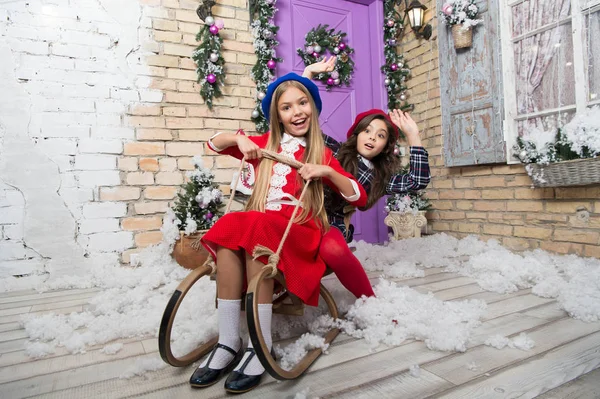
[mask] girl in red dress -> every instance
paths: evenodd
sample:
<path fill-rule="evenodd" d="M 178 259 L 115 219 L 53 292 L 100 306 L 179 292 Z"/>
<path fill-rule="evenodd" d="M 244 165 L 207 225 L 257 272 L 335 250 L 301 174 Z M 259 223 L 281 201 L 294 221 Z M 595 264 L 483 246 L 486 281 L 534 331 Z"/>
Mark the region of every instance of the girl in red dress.
<path fill-rule="evenodd" d="M 285 275 L 288 290 L 309 305 L 317 306 L 320 280 L 325 271 L 325 264 L 318 255 L 320 240 L 329 227 L 324 207 L 323 182 L 353 205 L 362 206 L 366 205 L 366 193 L 351 174 L 344 171 L 331 152 L 325 146 L 318 123 L 321 102 L 317 86 L 306 78 L 291 73 L 278 79 L 270 85 L 261 107 L 270 124 L 270 133 L 260 136 L 248 137 L 242 134 L 218 133 L 207 143 L 211 149 L 252 163 L 257 173 L 255 187 L 244 212 L 229 213 L 221 218 L 202 238 L 202 243 L 217 261 L 217 276 L 219 341 L 205 362 L 195 371 L 190 380 L 192 387 L 205 387 L 216 383 L 218 379 L 237 365 L 226 381 L 225 388 L 228 392 L 237 393 L 245 392 L 259 385 L 264 370 L 250 341 L 247 350 L 242 354 L 239 326 L 242 293 L 245 281 L 250 281 L 268 261 L 266 255 L 255 260 L 251 256 L 257 245 L 265 246 L 275 252 L 287 226 L 306 180 L 311 180 L 298 213 L 281 252 L 278 267 Z M 258 312 L 261 329 L 270 351 L 272 345 L 271 328 L 273 280 L 268 278 L 260 289 Z M 298 170 L 274 161 L 261 158 L 261 149 L 271 150 L 303 162 L 304 166 Z"/>

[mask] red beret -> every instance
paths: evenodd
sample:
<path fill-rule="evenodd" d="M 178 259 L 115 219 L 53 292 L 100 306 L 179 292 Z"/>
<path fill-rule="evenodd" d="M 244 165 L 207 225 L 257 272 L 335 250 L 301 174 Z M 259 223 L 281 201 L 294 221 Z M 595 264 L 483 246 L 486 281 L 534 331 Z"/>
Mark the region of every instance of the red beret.
<path fill-rule="evenodd" d="M 357 115 L 353 124 L 350 128 L 347 133 L 347 138 L 350 138 L 354 130 L 363 118 L 372 115 L 380 115 L 384 117 L 394 128 L 392 132 L 387 132 L 393 134 L 396 140 L 398 139 L 399 133 L 398 129 L 391 119 L 388 114 L 386 114 L 383 110 L 379 109 L 372 109 L 361 113 Z"/>

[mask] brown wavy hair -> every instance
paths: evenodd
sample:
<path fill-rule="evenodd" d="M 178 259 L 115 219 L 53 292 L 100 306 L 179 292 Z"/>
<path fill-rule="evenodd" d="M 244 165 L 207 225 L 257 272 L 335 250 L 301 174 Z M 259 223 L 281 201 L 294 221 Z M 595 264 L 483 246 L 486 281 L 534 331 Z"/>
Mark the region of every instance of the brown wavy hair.
<path fill-rule="evenodd" d="M 301 90 L 309 100 L 312 111 L 308 132 L 305 136 L 306 142 L 306 147 L 302 161 L 304 163 L 323 164 L 325 159 L 325 146 L 318 120 L 319 115 L 313 99 L 306 87 L 299 82 L 291 80 L 281 83 L 275 90 L 270 108 L 270 137 L 265 149 L 278 152 L 283 134 L 283 126 L 280 120 L 278 110 L 278 105 L 281 95 L 290 87 L 295 87 Z M 329 226 L 324 205 L 323 179 L 316 179 L 310 183 L 303 201 L 304 206 L 293 222 L 302 224 L 311 218 L 316 218 L 317 223 L 322 229 L 327 230 Z M 272 173 L 275 161 L 267 159 L 262 159 L 259 167 L 253 192 L 246 206 L 246 210 L 256 210 L 264 213 Z M 297 174 L 298 185 L 303 186 L 304 180 Z"/>
<path fill-rule="evenodd" d="M 357 138 L 359 133 L 365 130 L 373 120 L 377 119 L 381 120 L 385 123 L 388 136 L 386 145 L 380 154 L 370 160 L 373 164 L 373 171 L 374 175 L 366 206 L 360 210 L 370 209 L 377 201 L 385 195 L 387 185 L 392 176 L 397 173 L 401 165 L 398 157 L 393 153 L 396 139 L 393 133 L 396 128 L 385 118 L 381 115 L 368 115 L 359 122 L 349 138 L 342 145 L 338 153 L 337 159 L 345 170 L 355 176 L 357 176 L 358 170 L 359 154 L 357 150 Z"/>

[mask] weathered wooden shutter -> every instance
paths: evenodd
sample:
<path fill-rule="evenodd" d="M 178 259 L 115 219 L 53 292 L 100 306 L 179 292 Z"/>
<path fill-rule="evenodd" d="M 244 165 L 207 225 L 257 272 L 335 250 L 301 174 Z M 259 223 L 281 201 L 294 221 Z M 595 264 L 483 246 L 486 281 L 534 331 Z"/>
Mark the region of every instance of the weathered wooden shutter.
<path fill-rule="evenodd" d="M 506 150 L 502 123 L 503 117 L 501 52 L 498 9 L 498 0 L 477 0 L 480 11 L 478 18 L 484 21 L 475 28 L 473 34 L 473 44 L 471 48 L 455 49 L 451 29 L 440 22 L 438 35 L 439 51 L 443 141 L 445 166 L 455 166 L 496 163 L 506 163 Z M 437 0 L 437 10 L 441 10 L 445 0 Z"/>

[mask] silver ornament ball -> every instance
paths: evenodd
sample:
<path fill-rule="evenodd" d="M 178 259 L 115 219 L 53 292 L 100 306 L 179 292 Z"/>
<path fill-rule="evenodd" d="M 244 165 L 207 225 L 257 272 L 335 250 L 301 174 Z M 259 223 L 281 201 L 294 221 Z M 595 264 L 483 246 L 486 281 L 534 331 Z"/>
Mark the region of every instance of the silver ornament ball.
<path fill-rule="evenodd" d="M 259 111 L 257 110 L 253 110 L 251 114 L 252 119 L 255 119 L 259 117 L 260 115 Z"/>
<path fill-rule="evenodd" d="M 315 47 L 314 45 L 314 50 L 316 53 L 320 53 L 322 50 L 321 46 L 320 45 L 316 45 Z"/>
<path fill-rule="evenodd" d="M 334 47 L 333 50 L 334 54 L 339 54 L 340 50 L 339 47 Z"/>
<path fill-rule="evenodd" d="M 338 79 L 334 79 L 334 85 L 340 85 L 341 81 L 339 78 Z"/>
<path fill-rule="evenodd" d="M 214 63 L 216 63 L 218 61 L 219 57 L 220 56 L 216 53 L 211 53 L 209 57 L 210 61 Z"/>
<path fill-rule="evenodd" d="M 524 150 L 520 152 L 519 157 L 521 160 L 526 159 L 527 155 L 527 152 Z"/>
<path fill-rule="evenodd" d="M 390 79 L 385 79 L 384 82 L 385 85 L 388 86 L 389 86 L 391 82 L 390 83 Z"/>
<path fill-rule="evenodd" d="M 269 30 L 268 30 L 263 33 L 263 37 L 266 39 L 271 39 L 273 36 L 273 32 Z"/>
<path fill-rule="evenodd" d="M 207 16 L 204 21 L 206 25 L 212 26 L 215 22 L 215 19 L 211 16 Z"/>
<path fill-rule="evenodd" d="M 263 100 L 264 99 L 266 94 L 263 92 L 258 92 L 257 94 L 257 98 L 260 100 Z"/>
<path fill-rule="evenodd" d="M 401 94 L 400 97 L 399 97 L 401 101 L 406 101 L 407 97 L 405 94 Z"/>

